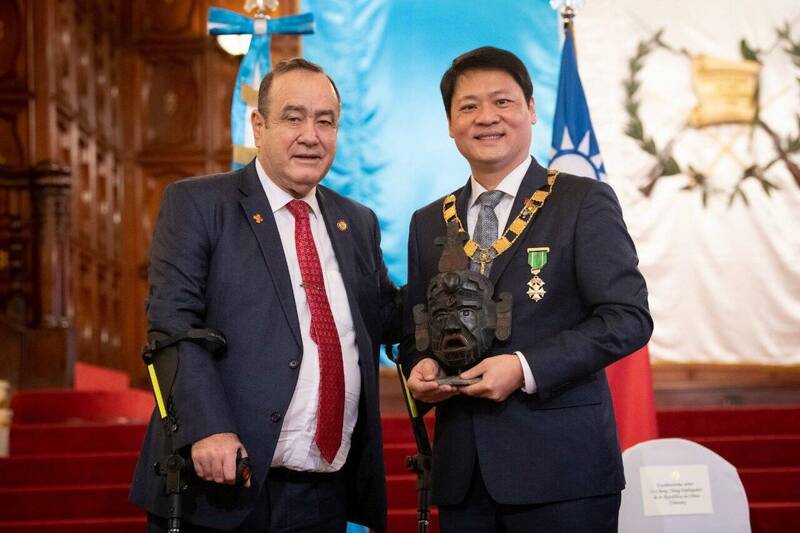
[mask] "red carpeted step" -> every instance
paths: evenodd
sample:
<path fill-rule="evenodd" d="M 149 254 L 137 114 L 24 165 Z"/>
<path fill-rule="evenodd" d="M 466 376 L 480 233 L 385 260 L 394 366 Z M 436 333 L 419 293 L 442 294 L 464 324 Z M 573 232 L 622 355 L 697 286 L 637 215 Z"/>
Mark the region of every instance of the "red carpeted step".
<path fill-rule="evenodd" d="M 128 373 L 120 370 L 110 368 L 77 361 L 74 366 L 74 379 L 73 390 L 93 391 L 126 390 L 130 388 L 130 377 Z"/>
<path fill-rule="evenodd" d="M 407 416 L 391 415 L 382 417 L 382 422 L 383 438 L 385 443 L 415 442 L 410 420 Z M 433 434 L 434 418 L 432 413 L 426 416 L 425 420 L 429 438 L 433 439 Z"/>
<path fill-rule="evenodd" d="M 45 520 L 88 518 L 116 518 L 141 516 L 143 511 L 127 502 L 130 484 L 42 487 L 10 488 L 0 488 L 0 502 L 4 502 L 0 509 L 0 521 Z"/>
<path fill-rule="evenodd" d="M 0 531 L 89 532 L 111 531 L 121 533 L 144 530 L 145 519 L 141 511 L 127 503 L 128 485 L 145 428 L 144 423 L 112 424 L 106 422 L 118 418 L 149 417 L 153 402 L 148 391 L 84 392 L 49 391 L 23 394 L 13 405 L 17 410 L 11 432 L 11 457 L 0 461 L 0 517 Z M 693 440 L 717 452 L 738 468 L 751 502 L 751 522 L 755 533 L 790 530 L 790 524 L 800 524 L 800 408 L 771 407 L 660 411 L 661 436 L 676 436 Z M 389 503 L 389 532 L 398 533 L 417 530 L 415 477 L 405 470 L 405 457 L 416 453 L 411 426 L 406 415 L 383 418 Z M 437 513 L 433 508 L 431 533 L 438 531 Z M 425 421 L 432 436 L 433 418 L 429 414 Z M 89 423 L 45 423 L 79 420 Z"/>
<path fill-rule="evenodd" d="M 146 518 L 143 513 L 138 517 L 87 519 L 57 520 L 41 520 L 0 522 L 0 532 L 5 533 L 106 533 L 110 531 L 114 533 L 141 533 L 146 530 Z"/>
<path fill-rule="evenodd" d="M 661 438 L 676 437 L 694 439 L 694 437 L 704 437 L 730 435 L 760 435 L 767 429 L 772 434 L 800 434 L 800 407 L 794 406 L 740 406 L 725 408 L 679 409 L 672 408 L 659 410 L 657 414 L 659 434 Z"/>
<path fill-rule="evenodd" d="M 412 474 L 404 474 L 402 475 L 387 475 L 387 498 L 393 508 L 417 508 L 416 475 Z"/>
<path fill-rule="evenodd" d="M 31 486 L 129 483 L 132 478 L 138 452 L 110 452 L 99 454 L 59 454 L 37 455 L 16 455 L 0 459 L 0 487 L 26 487 Z"/>
<path fill-rule="evenodd" d="M 69 453 L 87 453 L 100 452 L 139 451 L 146 427 L 144 424 L 110 424 L 95 423 L 91 424 L 12 424 L 10 435 L 10 455 Z"/>
<path fill-rule="evenodd" d="M 418 531 L 418 521 L 416 508 L 412 509 L 394 509 L 390 508 L 388 515 L 388 522 L 387 533 L 406 533 Z M 438 533 L 439 529 L 438 518 L 438 510 L 432 506 L 429 516 L 429 524 L 428 533 Z"/>
<path fill-rule="evenodd" d="M 800 435 L 762 435 L 755 436 L 715 437 L 693 438 L 692 440 L 714 451 L 738 468 L 791 467 L 800 467 Z"/>
<path fill-rule="evenodd" d="M 750 502 L 774 502 L 800 500 L 800 466 L 791 468 L 745 468 L 739 469 L 739 474 Z"/>
<path fill-rule="evenodd" d="M 751 503 L 749 507 L 750 509 L 750 521 L 752 529 L 752 533 L 787 533 L 797 531 L 800 527 L 800 502 L 796 501 L 789 502 Z"/>
<path fill-rule="evenodd" d="M 405 460 L 407 456 L 417 454 L 416 445 L 412 442 L 396 443 L 384 445 L 384 462 L 387 475 L 395 475 L 406 474 L 409 472 L 405 466 Z"/>
<path fill-rule="evenodd" d="M 149 420 L 154 404 L 152 394 L 146 391 L 134 389 L 127 390 L 103 391 L 47 390 L 43 391 L 18 392 L 13 396 L 11 404 L 14 423 L 46 423 L 88 421 L 92 422 L 103 421 L 134 421 L 145 422 Z"/>

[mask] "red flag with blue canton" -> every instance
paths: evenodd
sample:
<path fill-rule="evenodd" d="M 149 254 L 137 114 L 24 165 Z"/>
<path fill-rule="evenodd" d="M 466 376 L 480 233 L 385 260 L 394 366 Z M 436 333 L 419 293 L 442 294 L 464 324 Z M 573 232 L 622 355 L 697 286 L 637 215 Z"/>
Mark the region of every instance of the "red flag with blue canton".
<path fill-rule="evenodd" d="M 587 103 L 577 67 L 574 38 L 571 27 L 566 27 L 562 53 L 557 100 L 553 126 L 551 159 L 548 166 L 573 174 L 605 181 L 606 173 L 595 133 L 593 129 Z M 623 450 L 638 443 L 658 437 L 651 367 L 648 348 L 646 346 L 606 368 L 606 372 L 613 399 L 621 446 Z"/>

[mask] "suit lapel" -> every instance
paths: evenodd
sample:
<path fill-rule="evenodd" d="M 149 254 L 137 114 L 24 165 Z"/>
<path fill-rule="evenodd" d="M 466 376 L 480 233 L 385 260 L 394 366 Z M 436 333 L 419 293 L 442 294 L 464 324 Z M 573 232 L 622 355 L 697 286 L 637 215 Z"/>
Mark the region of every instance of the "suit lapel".
<path fill-rule="evenodd" d="M 520 212 L 525 202 L 530 198 L 534 191 L 546 184 L 547 180 L 547 170 L 539 165 L 535 159 L 532 158 L 531 164 L 522 181 L 514 200 L 507 224 L 510 224 Z M 532 220 L 519 237 L 514 245 L 510 249 L 496 257 L 492 263 L 489 277 L 495 284 L 506 268 L 511 260 L 522 246 L 521 243 L 534 220 Z"/>
<path fill-rule="evenodd" d="M 362 365 L 371 365 L 370 352 L 372 343 L 363 318 L 361 314 L 356 288 L 355 257 L 356 252 L 352 228 L 353 223 L 333 197 L 322 188 L 318 186 L 316 195 L 342 278 L 352 317 L 356 336 L 357 352 Z M 364 378 L 364 372 L 370 366 L 362 366 L 362 381 Z"/>
<path fill-rule="evenodd" d="M 468 218 L 467 219 L 469 205 L 468 204 L 471 194 L 471 180 L 468 180 L 465 186 L 460 189 L 456 194 L 456 204 L 457 216 L 462 222 L 463 228 L 465 232 L 468 232 L 467 222 Z"/>
<path fill-rule="evenodd" d="M 324 191 L 322 187 L 318 187 L 316 195 L 330 240 L 332 244 L 339 268 L 349 297 L 351 296 L 351 288 L 355 282 L 354 261 L 354 246 L 351 227 L 352 223 L 331 196 Z M 342 223 L 343 230 L 338 226 Z"/>
<path fill-rule="evenodd" d="M 262 255 L 270 272 L 272 281 L 289 325 L 298 345 L 302 347 L 302 339 L 291 281 L 278 229 L 271 208 L 258 177 L 253 161 L 244 169 L 240 185 L 240 191 L 245 195 L 240 201 L 249 224 L 259 244 Z"/>

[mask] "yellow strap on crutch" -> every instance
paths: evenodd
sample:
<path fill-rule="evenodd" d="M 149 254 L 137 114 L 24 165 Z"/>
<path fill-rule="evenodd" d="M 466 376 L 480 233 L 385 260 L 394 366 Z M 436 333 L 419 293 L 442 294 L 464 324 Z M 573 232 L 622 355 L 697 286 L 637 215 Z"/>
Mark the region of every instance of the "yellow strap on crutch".
<path fill-rule="evenodd" d="M 148 364 L 147 366 L 148 370 L 151 380 L 154 393 L 158 407 L 161 418 L 164 419 L 167 417 L 167 413 L 157 377 L 155 369 L 153 364 Z"/>

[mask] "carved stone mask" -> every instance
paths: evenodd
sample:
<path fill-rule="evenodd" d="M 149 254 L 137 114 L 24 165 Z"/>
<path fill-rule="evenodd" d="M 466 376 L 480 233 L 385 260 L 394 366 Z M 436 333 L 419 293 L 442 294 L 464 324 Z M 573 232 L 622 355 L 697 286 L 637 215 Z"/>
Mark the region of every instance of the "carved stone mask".
<path fill-rule="evenodd" d="M 464 369 L 478 362 L 481 355 L 487 351 L 491 345 L 496 325 L 496 305 L 492 299 L 493 289 L 488 279 L 477 273 L 468 271 L 442 273 L 436 276 L 429 286 L 428 293 L 429 328 L 432 351 L 442 364 L 453 369 Z"/>
<path fill-rule="evenodd" d="M 427 305 L 419 304 L 414 307 L 416 349 L 422 352 L 430 350 L 448 374 L 456 374 L 476 364 L 489 350 L 494 338 L 505 340 L 510 337 L 512 297 L 510 293 L 502 293 L 498 301 L 493 300 L 494 288 L 490 279 L 479 273 L 468 269 L 468 262 L 461 245 L 463 240 L 456 226 L 449 224 L 445 245 L 439 267 L 440 272 L 429 283 L 427 293 Z"/>

